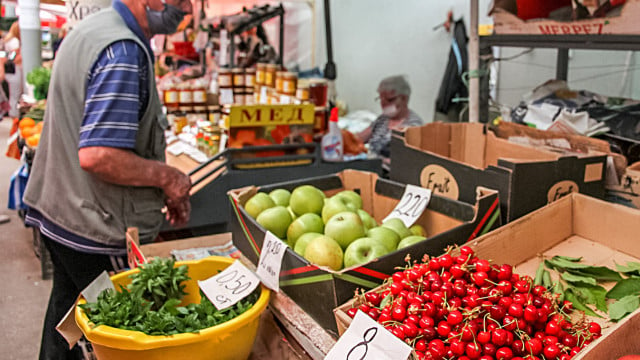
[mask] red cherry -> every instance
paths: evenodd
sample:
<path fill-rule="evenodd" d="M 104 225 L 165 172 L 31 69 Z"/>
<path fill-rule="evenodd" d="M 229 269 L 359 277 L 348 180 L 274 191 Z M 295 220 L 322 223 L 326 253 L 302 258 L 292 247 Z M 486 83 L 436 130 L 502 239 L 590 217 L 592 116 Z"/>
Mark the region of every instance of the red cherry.
<path fill-rule="evenodd" d="M 511 360 L 513 357 L 513 352 L 510 348 L 506 347 L 502 347 L 497 350 L 495 356 L 496 360 Z"/>
<path fill-rule="evenodd" d="M 460 324 L 463 320 L 463 316 L 461 312 L 457 310 L 450 312 L 447 318 L 447 323 L 452 326 L 454 326 Z"/>

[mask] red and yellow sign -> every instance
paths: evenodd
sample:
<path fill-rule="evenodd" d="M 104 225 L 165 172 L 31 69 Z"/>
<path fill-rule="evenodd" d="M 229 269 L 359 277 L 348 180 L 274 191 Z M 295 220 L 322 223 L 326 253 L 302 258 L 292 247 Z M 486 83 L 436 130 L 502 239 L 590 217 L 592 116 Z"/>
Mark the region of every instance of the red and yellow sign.
<path fill-rule="evenodd" d="M 290 104 L 288 105 L 248 105 L 232 106 L 230 112 L 227 124 L 225 124 L 228 128 L 270 126 L 283 125 L 313 125 L 315 118 L 315 110 L 313 104 L 302 104 L 300 105 Z"/>

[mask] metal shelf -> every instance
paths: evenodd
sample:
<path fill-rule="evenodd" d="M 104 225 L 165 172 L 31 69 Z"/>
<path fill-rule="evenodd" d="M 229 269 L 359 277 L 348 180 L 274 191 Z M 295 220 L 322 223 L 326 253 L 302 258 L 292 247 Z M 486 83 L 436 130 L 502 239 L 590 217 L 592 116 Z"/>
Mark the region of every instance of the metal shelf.
<path fill-rule="evenodd" d="M 574 49 L 605 50 L 640 50 L 640 36 L 634 35 L 516 35 L 507 34 L 501 35 L 480 36 L 480 42 L 481 46 L 491 46 L 537 48 Z"/>

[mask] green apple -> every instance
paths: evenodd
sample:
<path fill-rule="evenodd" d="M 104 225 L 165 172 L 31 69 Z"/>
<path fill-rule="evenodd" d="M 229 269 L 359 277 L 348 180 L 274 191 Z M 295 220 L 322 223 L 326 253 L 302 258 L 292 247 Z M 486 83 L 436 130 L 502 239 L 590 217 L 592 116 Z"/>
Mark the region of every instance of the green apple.
<path fill-rule="evenodd" d="M 288 207 L 289 205 L 291 194 L 288 190 L 284 189 L 275 189 L 268 194 L 274 201 L 276 205 Z"/>
<path fill-rule="evenodd" d="M 320 216 L 316 214 L 312 213 L 308 213 L 302 215 L 293 221 L 289 226 L 286 233 L 289 246 L 293 248 L 298 238 L 305 233 L 313 232 L 318 233 L 322 233 L 324 229 L 324 224 Z"/>
<path fill-rule="evenodd" d="M 396 249 L 401 239 L 398 234 L 394 231 L 386 227 L 381 226 L 372 228 L 367 231 L 367 237 L 371 238 L 380 244 L 384 245 L 390 252 Z"/>
<path fill-rule="evenodd" d="M 294 213 L 299 216 L 306 213 L 310 213 L 321 214 L 324 203 L 325 196 L 323 192 L 315 187 L 310 185 L 303 185 L 294 189 L 290 198 L 289 204 Z"/>
<path fill-rule="evenodd" d="M 360 195 L 354 191 L 350 190 L 343 190 L 338 193 L 334 196 L 343 198 L 347 204 L 351 211 L 357 211 L 358 209 L 362 209 L 363 205 L 362 199 Z"/>
<path fill-rule="evenodd" d="M 303 257 L 307 246 L 309 242 L 319 236 L 323 236 L 323 234 L 321 233 L 316 233 L 310 232 L 302 235 L 298 238 L 295 244 L 294 251 L 300 255 Z"/>
<path fill-rule="evenodd" d="M 401 219 L 397 218 L 391 218 L 384 222 L 383 222 L 382 226 L 389 228 L 394 231 L 399 235 L 401 239 L 405 239 L 404 238 L 412 235 L 411 231 L 409 230 Z"/>
<path fill-rule="evenodd" d="M 427 237 L 427 233 L 425 229 L 420 225 L 418 224 L 413 224 L 409 229 L 412 233 L 414 235 L 420 236 Z"/>
<path fill-rule="evenodd" d="M 246 212 L 252 217 L 256 219 L 260 213 L 266 209 L 271 208 L 276 206 L 276 205 L 272 198 L 267 194 L 262 192 L 258 192 L 247 201 L 244 206 Z"/>
<path fill-rule="evenodd" d="M 399 243 L 397 247 L 398 250 L 412 245 L 416 243 L 421 242 L 427 239 L 426 237 L 416 235 L 412 235 L 402 239 Z"/>
<path fill-rule="evenodd" d="M 371 229 L 378 226 L 377 222 L 375 220 L 369 213 L 364 210 L 358 208 L 357 213 L 363 222 L 363 223 L 367 229 Z"/>
<path fill-rule="evenodd" d="M 355 212 L 342 212 L 333 216 L 326 224 L 324 233 L 338 242 L 343 249 L 346 249 L 350 243 L 359 238 L 365 237 L 365 229 L 361 219 Z"/>
<path fill-rule="evenodd" d="M 324 205 L 322 209 L 322 219 L 325 224 L 335 215 L 342 212 L 351 211 L 353 212 L 346 201 L 344 197 L 333 196 L 327 199 L 326 200 Z"/>
<path fill-rule="evenodd" d="M 371 261 L 390 252 L 385 246 L 379 243 L 374 239 L 367 237 L 354 240 L 347 248 L 344 254 L 344 264 L 345 268 L 370 262 Z"/>
<path fill-rule="evenodd" d="M 265 210 L 260 213 L 256 219 L 259 224 L 279 238 L 284 240 L 286 237 L 287 230 L 292 221 L 291 217 L 287 209 L 283 206 L 277 206 Z"/>
<path fill-rule="evenodd" d="M 333 239 L 327 236 L 322 235 L 311 240 L 307 245 L 304 254 L 304 258 L 314 264 L 321 266 L 326 266 L 336 271 L 342 269 L 343 257 L 343 251 L 339 244 Z"/>

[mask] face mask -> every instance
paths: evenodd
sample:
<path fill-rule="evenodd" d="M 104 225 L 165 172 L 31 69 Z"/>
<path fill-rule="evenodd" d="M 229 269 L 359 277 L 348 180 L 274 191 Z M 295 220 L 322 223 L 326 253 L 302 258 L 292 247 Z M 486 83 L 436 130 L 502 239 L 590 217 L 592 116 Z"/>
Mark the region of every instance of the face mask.
<path fill-rule="evenodd" d="M 147 6 L 146 10 L 149 29 L 152 34 L 172 34 L 176 32 L 177 28 L 184 18 L 185 13 L 177 7 L 167 4 L 163 0 L 164 8 L 162 11 L 152 10 Z"/>
<path fill-rule="evenodd" d="M 398 113 L 398 109 L 396 105 L 394 104 L 382 108 L 384 109 L 382 111 L 383 115 L 384 115 L 391 118 L 395 117 Z"/>

